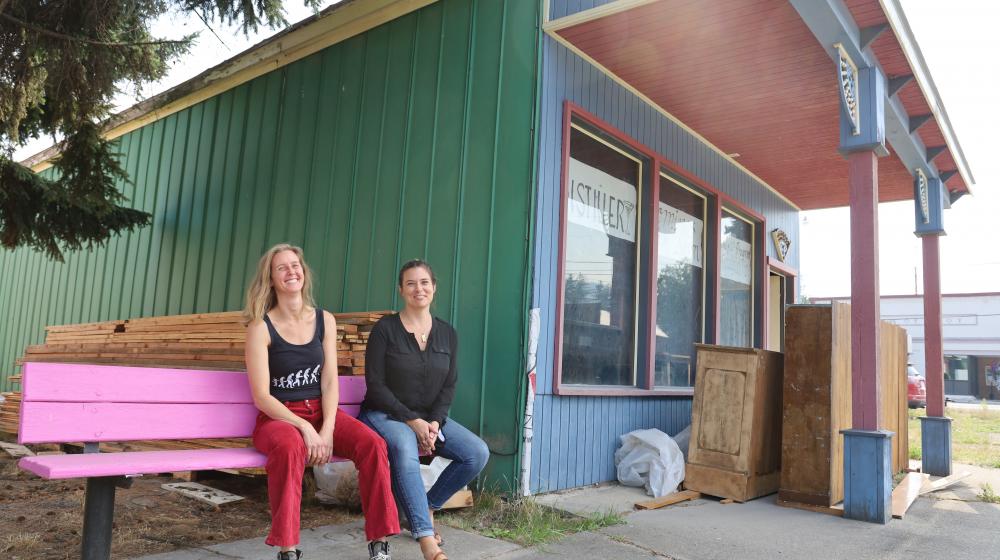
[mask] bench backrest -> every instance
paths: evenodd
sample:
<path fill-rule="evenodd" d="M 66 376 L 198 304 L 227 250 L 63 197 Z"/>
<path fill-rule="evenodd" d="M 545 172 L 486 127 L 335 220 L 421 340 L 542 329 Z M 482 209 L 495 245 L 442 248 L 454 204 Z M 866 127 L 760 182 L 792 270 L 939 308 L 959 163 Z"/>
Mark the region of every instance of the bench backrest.
<path fill-rule="evenodd" d="M 22 371 L 22 398 L 18 439 L 20 443 L 50 443 L 246 437 L 251 435 L 258 411 L 253 404 L 245 372 L 195 370 L 99 365 L 26 362 Z M 353 416 L 357 415 L 365 394 L 364 376 L 340 376 L 340 409 Z"/>

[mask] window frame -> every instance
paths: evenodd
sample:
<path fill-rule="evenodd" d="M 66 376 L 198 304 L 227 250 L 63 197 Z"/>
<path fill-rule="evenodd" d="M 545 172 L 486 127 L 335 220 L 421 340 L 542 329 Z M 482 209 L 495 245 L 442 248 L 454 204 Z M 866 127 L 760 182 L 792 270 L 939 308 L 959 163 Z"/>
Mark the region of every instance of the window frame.
<path fill-rule="evenodd" d="M 751 222 L 754 230 L 753 297 L 752 348 L 762 348 L 764 321 L 759 315 L 765 296 L 761 288 L 769 264 L 762 232 L 767 230 L 765 218 L 688 171 L 675 162 L 659 154 L 571 101 L 565 100 L 563 112 L 556 272 L 557 276 L 552 389 L 554 394 L 562 396 L 693 396 L 694 387 L 678 387 L 656 386 L 654 369 L 656 313 L 656 260 L 658 253 L 658 212 L 649 213 L 649 207 L 640 208 L 637 218 L 637 254 L 635 288 L 636 324 L 633 377 L 635 381 L 633 386 L 562 384 L 563 330 L 565 295 L 565 263 L 567 236 L 567 215 L 568 171 L 571 129 L 574 123 L 582 124 L 581 130 L 592 135 L 619 151 L 633 152 L 646 162 L 641 168 L 637 202 L 655 209 L 660 197 L 660 183 L 665 178 L 705 198 L 705 264 L 703 274 L 703 339 L 705 344 L 715 344 L 720 335 L 720 261 L 721 219 L 723 209 Z M 652 216 L 644 224 L 641 220 L 647 215 Z"/>

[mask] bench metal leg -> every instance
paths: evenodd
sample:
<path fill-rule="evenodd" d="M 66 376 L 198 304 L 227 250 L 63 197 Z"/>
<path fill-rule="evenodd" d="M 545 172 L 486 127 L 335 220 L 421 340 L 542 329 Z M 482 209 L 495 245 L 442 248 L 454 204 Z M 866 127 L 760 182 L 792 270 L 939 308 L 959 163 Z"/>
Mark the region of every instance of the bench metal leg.
<path fill-rule="evenodd" d="M 120 477 L 92 477 L 87 479 L 87 484 L 84 511 L 81 560 L 108 560 L 110 557 L 116 483 Z"/>

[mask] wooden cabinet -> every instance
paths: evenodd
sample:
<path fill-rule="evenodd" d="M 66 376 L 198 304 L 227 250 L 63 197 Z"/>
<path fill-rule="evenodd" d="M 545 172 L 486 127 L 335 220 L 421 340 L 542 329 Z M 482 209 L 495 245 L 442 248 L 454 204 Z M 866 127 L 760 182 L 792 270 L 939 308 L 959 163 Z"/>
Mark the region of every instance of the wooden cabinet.
<path fill-rule="evenodd" d="M 699 491 L 710 495 L 744 501 L 775 492 L 778 488 L 780 465 L 782 366 L 782 354 L 763 350 L 706 345 L 697 345 L 697 370 L 692 415 L 692 427 L 685 483 L 685 488 Z"/>
<path fill-rule="evenodd" d="M 843 501 L 844 487 L 843 430 L 852 427 L 851 328 L 851 313 L 849 304 L 835 303 L 831 305 L 794 305 L 786 308 L 781 477 L 779 496 L 781 500 L 829 507 Z M 880 327 L 880 382 L 881 414 L 880 427 L 895 432 L 892 443 L 892 464 L 894 473 L 906 467 L 908 459 L 906 381 L 906 334 L 902 328 L 883 321 Z"/>

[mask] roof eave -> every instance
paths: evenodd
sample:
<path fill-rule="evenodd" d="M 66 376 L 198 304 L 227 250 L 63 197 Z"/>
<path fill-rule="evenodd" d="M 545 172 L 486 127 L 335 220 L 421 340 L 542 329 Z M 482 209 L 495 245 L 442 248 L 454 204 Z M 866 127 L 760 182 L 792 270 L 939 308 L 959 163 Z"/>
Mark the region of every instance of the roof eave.
<path fill-rule="evenodd" d="M 941 131 L 949 150 L 954 158 L 959 172 L 965 183 L 967 191 L 971 194 L 975 181 L 970 167 L 962 149 L 928 67 L 900 4 L 899 0 L 878 0 L 893 32 L 902 49 L 918 85 Z"/>

